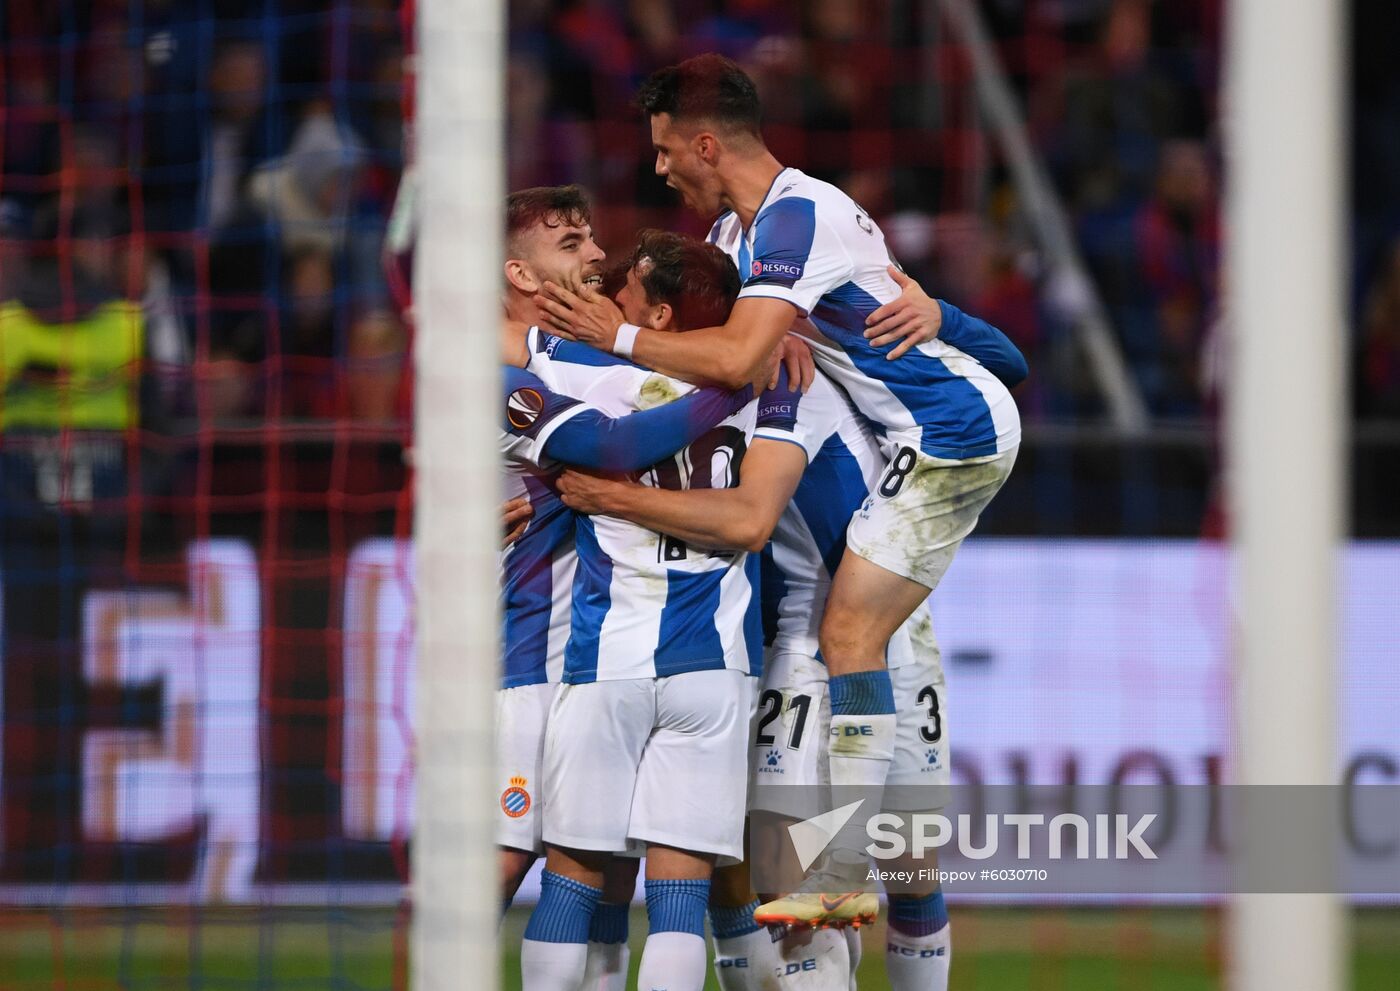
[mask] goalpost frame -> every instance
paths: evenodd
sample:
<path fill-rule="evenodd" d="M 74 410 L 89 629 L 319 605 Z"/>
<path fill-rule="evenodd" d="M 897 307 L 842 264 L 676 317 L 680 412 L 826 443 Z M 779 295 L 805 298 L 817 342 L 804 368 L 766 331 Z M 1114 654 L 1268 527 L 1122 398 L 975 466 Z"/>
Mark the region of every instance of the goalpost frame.
<path fill-rule="evenodd" d="M 1230 375 L 1227 458 L 1231 529 L 1239 575 L 1236 667 L 1237 781 L 1246 786 L 1335 784 L 1338 779 L 1338 581 L 1343 524 L 1344 348 L 1349 333 L 1343 306 L 1343 10 L 1337 0 L 1233 0 L 1228 4 L 1226 134 L 1228 239 L 1226 264 Z M 1236 896 L 1229 914 L 1231 991 L 1274 991 L 1284 987 L 1336 991 L 1346 985 L 1345 910 L 1337 894 L 1252 895 Z M 1270 825 L 1245 818 L 1241 835 L 1247 859 L 1249 838 Z M 1312 856 L 1332 859 L 1331 844 L 1320 841 Z"/>
<path fill-rule="evenodd" d="M 411 986 L 415 991 L 497 987 L 498 884 L 493 830 L 494 700 L 499 681 L 497 559 L 501 538 L 498 440 L 493 401 L 499 389 L 500 256 L 504 193 L 504 58 L 505 6 L 495 0 L 422 0 L 417 6 L 417 88 L 415 165 L 419 182 L 418 225 L 414 273 L 415 329 L 415 518 L 417 667 L 415 727 L 416 803 L 411 869 L 412 903 Z"/>

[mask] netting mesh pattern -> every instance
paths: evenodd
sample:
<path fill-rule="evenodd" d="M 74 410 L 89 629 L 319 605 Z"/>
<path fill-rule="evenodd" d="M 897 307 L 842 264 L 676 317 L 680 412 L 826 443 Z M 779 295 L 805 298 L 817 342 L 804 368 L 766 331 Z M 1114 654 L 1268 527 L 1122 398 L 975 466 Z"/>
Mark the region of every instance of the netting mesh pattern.
<path fill-rule="evenodd" d="M 4 663 L 0 748 L 0 901 L 20 904 L 394 903 L 407 871 L 409 622 L 406 333 L 381 260 L 383 233 L 403 164 L 403 28 L 396 3 L 10 3 L 0 15 L 0 367 L 0 546 Z"/>

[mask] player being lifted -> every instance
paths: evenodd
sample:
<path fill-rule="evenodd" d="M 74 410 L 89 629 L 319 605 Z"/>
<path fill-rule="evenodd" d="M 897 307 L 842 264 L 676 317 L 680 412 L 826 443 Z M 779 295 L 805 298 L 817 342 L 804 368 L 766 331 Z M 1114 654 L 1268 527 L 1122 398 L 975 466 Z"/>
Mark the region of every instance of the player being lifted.
<path fill-rule="evenodd" d="M 1009 475 L 1019 442 L 1019 416 L 1008 390 L 985 367 L 945 341 L 921 341 L 894 362 L 890 345 L 867 338 L 867 317 L 897 296 L 883 234 L 871 218 L 840 189 L 780 164 L 762 142 L 757 89 L 736 63 L 717 55 L 702 55 L 657 72 L 643 86 L 636 100 L 649 119 L 658 172 L 693 211 L 717 219 L 709 237 L 735 259 L 745 283 L 725 324 L 683 335 L 663 335 L 629 324 L 606 298 L 548 285 L 550 319 L 574 336 L 671 375 L 702 378 L 731 387 L 749 380 L 774 345 L 801 316 L 818 364 L 878 428 L 887 465 L 877 487 L 849 523 L 846 554 L 835 576 L 818 638 L 827 665 L 832 715 L 831 784 L 883 789 L 896 741 L 893 694 L 884 654 L 890 638 L 934 589 L 978 517 Z M 821 925 L 839 917 L 855 899 L 827 898 L 821 893 L 797 893 L 760 907 L 757 920 L 776 923 L 798 917 Z M 850 892 L 854 864 L 830 879 L 829 892 Z M 854 848 L 851 836 L 836 845 Z"/>

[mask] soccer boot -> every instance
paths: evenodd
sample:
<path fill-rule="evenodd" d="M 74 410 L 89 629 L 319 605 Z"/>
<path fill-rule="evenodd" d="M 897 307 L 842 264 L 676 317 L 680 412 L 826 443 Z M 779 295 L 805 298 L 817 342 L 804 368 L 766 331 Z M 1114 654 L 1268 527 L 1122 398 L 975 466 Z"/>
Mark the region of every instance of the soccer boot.
<path fill-rule="evenodd" d="M 858 927 L 876 920 L 878 913 L 878 897 L 872 892 L 848 891 L 836 894 L 817 892 L 797 892 L 783 896 L 762 905 L 754 913 L 754 920 L 763 925 L 784 925 L 794 928 L 831 928 Z"/>

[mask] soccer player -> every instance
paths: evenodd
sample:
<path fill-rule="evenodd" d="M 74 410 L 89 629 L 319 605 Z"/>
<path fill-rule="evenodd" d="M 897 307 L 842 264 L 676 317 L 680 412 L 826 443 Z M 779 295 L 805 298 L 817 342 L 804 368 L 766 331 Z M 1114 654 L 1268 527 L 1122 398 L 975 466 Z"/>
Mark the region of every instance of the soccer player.
<path fill-rule="evenodd" d="M 643 85 L 637 101 L 649 118 L 658 171 L 694 212 L 717 219 L 709 237 L 734 258 L 746 282 L 725 324 L 683 335 L 665 335 L 631 324 L 606 298 L 546 286 L 556 299 L 545 304 L 553 321 L 581 339 L 671 375 L 699 376 L 729 387 L 748 380 L 769 349 L 801 316 L 817 362 L 880 431 L 886 467 L 877 488 L 852 518 L 846 537 L 849 550 L 835 576 L 818 637 L 829 675 L 833 741 L 829 761 L 832 785 L 883 789 L 897 740 L 893 693 L 884 657 L 890 638 L 936 587 L 962 540 L 1010 473 L 1020 439 L 1019 416 L 1008 390 L 989 370 L 943 340 L 922 341 L 892 362 L 893 349 L 868 338 L 867 321 L 878 308 L 898 296 L 883 235 L 871 218 L 841 190 L 779 163 L 762 141 L 757 90 L 744 72 L 729 59 L 709 53 L 658 71 Z M 849 904 L 817 893 L 797 893 L 761 907 L 757 919 L 776 922 L 794 916 L 830 921 L 829 905 Z M 830 892 L 851 892 L 859 865 L 852 863 L 828 879 Z M 852 849 L 856 837 L 846 834 L 836 846 Z M 864 825 L 856 816 L 847 831 Z"/>
<path fill-rule="evenodd" d="M 768 645 L 750 760 L 753 783 L 750 807 L 801 819 L 823 810 L 791 803 L 792 788 L 805 786 L 808 795 L 826 782 L 825 744 L 830 716 L 826 672 L 818 652 L 817 630 L 833 576 L 843 556 L 847 523 L 878 482 L 883 464 L 878 441 L 841 391 L 819 373 L 806 396 L 783 381 L 760 398 L 758 427 L 737 488 L 723 490 L 653 491 L 631 483 L 567 471 L 558 483 L 566 505 L 580 512 L 613 514 L 702 547 L 763 550 L 763 613 Z M 896 709 L 902 716 L 891 780 L 900 785 L 947 784 L 948 767 L 942 671 L 927 612 L 919 611 L 890 640 L 889 659 Z M 805 987 L 832 987 L 833 970 L 843 984 L 850 972 L 844 935 L 833 931 L 817 932 L 797 948 L 778 950 L 751 917 L 758 904 L 724 904 L 711 897 L 712 927 L 716 935 L 716 972 L 725 991 L 749 991 L 763 986 L 767 974 L 796 960 Z M 887 956 L 894 991 L 946 989 L 950 949 L 941 892 L 932 887 L 918 894 L 894 893 Z M 1025 364 L 1014 346 L 994 328 L 941 303 L 941 339 L 971 355 L 1014 386 Z M 925 812 L 942 797 L 922 787 L 898 793 Z M 874 896 L 864 896 L 847 905 L 849 919 L 874 917 Z M 775 852 L 755 850 L 756 858 L 771 858 Z"/>
<path fill-rule="evenodd" d="M 644 468 L 688 445 L 745 404 L 746 397 L 712 389 L 699 390 L 665 406 L 617 418 L 554 391 L 521 367 L 504 368 L 502 442 L 508 521 L 529 520 L 509 536 L 502 558 L 503 668 L 496 713 L 497 751 L 502 789 L 498 812 L 497 841 L 500 847 L 502 897 L 507 906 L 532 863 L 542 851 L 539 800 L 546 716 L 562 671 L 575 563 L 573 514 L 561 505 L 552 483 L 563 463 L 626 471 Z M 576 186 L 524 190 L 507 198 L 506 316 L 531 317 L 533 292 L 546 277 L 598 282 L 603 256 L 592 239 L 586 199 Z M 588 965 L 595 987 L 621 987 L 627 972 L 626 922 L 636 875 L 636 860 L 619 860 L 609 871 L 607 898 L 592 918 Z M 506 336 L 506 363 L 523 366 L 528 358 L 514 336 Z"/>
<path fill-rule="evenodd" d="M 750 391 L 697 390 L 667 405 L 616 418 L 577 400 L 555 392 L 527 370 L 504 368 L 501 441 L 508 497 L 527 501 L 532 512 L 528 524 L 502 555 L 502 581 L 504 620 L 502 685 L 497 704 L 497 752 L 507 783 L 501 796 L 498 841 L 503 848 L 503 895 L 508 904 L 540 848 L 540 817 L 527 787 L 541 775 L 544 720 L 562 669 L 574 565 L 574 516 L 560 501 L 553 482 L 565 464 L 602 470 L 631 472 L 646 468 L 688 446 L 749 403 Z"/>
<path fill-rule="evenodd" d="M 646 890 L 650 929 L 640 968 L 641 987 L 699 991 L 705 980 L 704 917 L 712 868 L 717 858 L 740 859 L 746 791 L 746 736 L 762 649 L 756 597 L 757 559 L 742 552 L 710 553 L 615 517 L 579 518 L 576 542 L 579 560 L 564 674 L 548 718 L 544 773 L 546 866 L 541 897 L 527 928 L 521 959 L 526 988 L 539 991 L 576 987 L 583 970 L 588 926 L 608 861 L 633 843 L 646 846 Z M 724 253 L 695 239 L 644 231 L 616 296 L 630 317 L 666 333 L 725 319 L 740 286 L 736 270 Z M 529 333 L 530 369 L 556 389 L 578 396 L 611 414 L 653 406 L 690 392 L 693 387 L 535 330 Z M 733 487 L 755 426 L 757 402 L 753 400 L 672 459 L 662 460 L 640 476 L 644 484 L 656 488 Z M 770 370 L 761 366 L 755 372 L 766 383 Z"/>
<path fill-rule="evenodd" d="M 566 618 L 573 563 L 573 520 L 548 484 L 527 485 L 529 466 L 509 457 L 513 439 L 504 430 L 501 439 L 505 459 L 507 498 L 526 498 L 530 504 L 529 541 L 514 540 L 501 558 L 505 618 L 502 689 L 497 701 L 497 750 L 502 779 L 502 797 L 497 832 L 501 853 L 502 900 L 508 905 L 526 871 L 539 853 L 538 766 L 543 744 L 543 723 L 557 678 L 547 677 L 548 621 L 555 600 L 559 600 L 559 614 Z M 506 254 L 503 303 L 506 314 L 528 319 L 533 314 L 533 297 L 548 278 L 572 284 L 599 283 L 605 254 L 593 238 L 589 205 L 579 186 L 530 188 L 508 196 L 506 207 Z M 531 645 L 529 650 L 511 650 L 517 640 Z M 541 637 L 536 626 L 544 620 L 546 633 Z M 557 577 L 552 561 L 559 556 Z M 550 561 L 549 573 L 540 571 Z"/>

